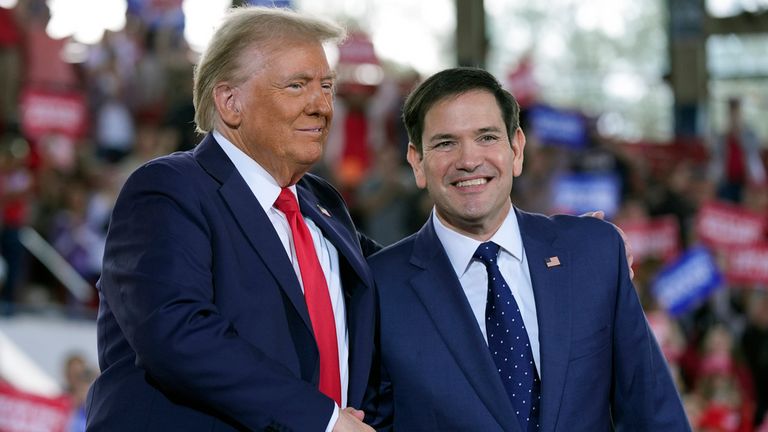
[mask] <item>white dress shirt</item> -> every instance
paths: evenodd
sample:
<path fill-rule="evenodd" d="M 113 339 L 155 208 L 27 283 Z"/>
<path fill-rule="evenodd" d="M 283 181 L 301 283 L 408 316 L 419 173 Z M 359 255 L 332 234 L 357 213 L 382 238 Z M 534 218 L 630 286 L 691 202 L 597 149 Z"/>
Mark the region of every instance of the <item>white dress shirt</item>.
<path fill-rule="evenodd" d="M 292 263 L 303 292 L 303 284 L 290 226 L 284 214 L 273 206 L 282 189 L 276 181 L 264 168 L 238 148 L 217 131 L 213 131 L 213 136 L 230 159 L 257 199 L 270 220 L 281 241 Z M 341 282 L 338 252 L 331 242 L 323 236 L 322 231 L 311 219 L 303 217 L 311 234 L 320 264 L 325 275 L 335 319 L 339 358 L 341 385 L 341 397 L 342 407 L 346 406 L 349 376 L 348 359 L 348 337 L 344 297 Z M 339 407 L 336 406 L 326 431 L 331 430 L 339 415 Z M 298 197 L 295 185 L 289 188 Z"/>
<path fill-rule="evenodd" d="M 539 331 L 532 283 L 518 223 L 514 210 L 512 208 L 500 227 L 490 239 L 501 247 L 497 261 L 502 275 L 506 281 L 519 307 L 528 335 L 534 361 L 540 376 L 540 348 L 538 335 Z M 482 334 L 487 339 L 485 323 L 485 310 L 487 299 L 488 284 L 486 267 L 482 262 L 471 258 L 481 242 L 454 231 L 441 222 L 433 209 L 432 218 L 436 234 L 443 246 L 468 300 Z"/>

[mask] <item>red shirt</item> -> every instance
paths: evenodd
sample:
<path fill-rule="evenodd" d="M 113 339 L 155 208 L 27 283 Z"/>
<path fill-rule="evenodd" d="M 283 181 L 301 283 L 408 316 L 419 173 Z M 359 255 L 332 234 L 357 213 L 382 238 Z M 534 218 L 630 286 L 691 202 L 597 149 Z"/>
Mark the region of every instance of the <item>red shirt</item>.
<path fill-rule="evenodd" d="M 0 49 L 8 47 L 19 46 L 21 42 L 21 34 L 16 24 L 13 10 L 0 7 Z"/>
<path fill-rule="evenodd" d="M 746 179 L 746 175 L 745 156 L 739 138 L 731 132 L 726 139 L 726 178 L 733 183 L 744 183 Z"/>

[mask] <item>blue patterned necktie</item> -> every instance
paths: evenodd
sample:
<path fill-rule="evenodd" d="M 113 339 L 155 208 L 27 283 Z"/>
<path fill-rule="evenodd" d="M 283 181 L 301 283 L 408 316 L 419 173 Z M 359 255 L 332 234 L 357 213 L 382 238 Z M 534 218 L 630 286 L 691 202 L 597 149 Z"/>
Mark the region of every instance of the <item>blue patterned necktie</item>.
<path fill-rule="evenodd" d="M 500 271 L 497 262 L 497 258 L 500 246 L 492 242 L 486 242 L 479 246 L 473 257 L 485 264 L 488 275 L 488 290 L 486 308 L 486 326 L 489 349 L 505 389 L 511 401 L 523 431 L 537 431 L 539 426 L 540 383 L 534 363 L 529 340 L 518 305 Z"/>

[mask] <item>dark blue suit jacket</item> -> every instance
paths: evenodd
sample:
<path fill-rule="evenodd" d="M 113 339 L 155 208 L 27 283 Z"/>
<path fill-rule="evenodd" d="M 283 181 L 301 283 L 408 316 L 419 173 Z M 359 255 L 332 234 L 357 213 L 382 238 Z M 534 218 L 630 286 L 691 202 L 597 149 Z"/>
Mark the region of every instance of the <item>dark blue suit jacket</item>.
<path fill-rule="evenodd" d="M 636 293 L 630 280 L 622 240 L 613 226 L 597 219 L 566 216 L 548 217 L 516 211 L 532 280 L 538 318 L 542 385 L 540 431 L 653 431 L 686 431 L 690 429 L 666 364 L 645 319 Z M 378 427 L 409 431 L 519 431 L 518 423 L 474 315 L 430 220 L 418 233 L 378 253 L 369 259 L 380 297 L 380 365 L 366 410 L 378 413 Z M 547 268 L 547 259 L 557 256 L 561 265 Z"/>
<path fill-rule="evenodd" d="M 88 431 L 141 431 L 324 430 L 332 413 L 333 401 L 318 391 L 319 363 L 308 312 L 296 274 L 270 221 L 241 176 L 210 134 L 192 151 L 162 157 L 144 165 L 129 178 L 118 199 L 111 219 L 99 292 L 98 347 L 101 372 L 88 397 Z M 302 213 L 311 218 L 338 250 L 347 311 L 350 367 L 348 405 L 360 406 L 367 381 L 373 349 L 375 297 L 360 241 L 340 195 L 321 178 L 308 174 L 296 185 Z"/>

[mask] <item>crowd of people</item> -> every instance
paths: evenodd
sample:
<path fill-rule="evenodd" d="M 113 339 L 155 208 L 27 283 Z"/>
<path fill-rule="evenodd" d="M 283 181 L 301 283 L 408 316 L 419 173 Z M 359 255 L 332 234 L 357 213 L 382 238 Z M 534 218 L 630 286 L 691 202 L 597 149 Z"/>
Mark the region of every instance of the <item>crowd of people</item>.
<path fill-rule="evenodd" d="M 192 75 L 196 58 L 176 26 L 150 25 L 129 12 L 125 29 L 109 33 L 76 64 L 63 57 L 67 41 L 50 39 L 44 31 L 48 16 L 44 0 L 20 0 L 15 9 L 0 9 L 0 137 L 0 252 L 6 267 L 0 298 L 3 314 L 14 314 L 19 308 L 57 305 L 78 316 L 95 317 L 96 300 L 85 304 L 70 293 L 48 268 L 25 249 L 22 230 L 33 227 L 93 287 L 100 274 L 107 229 L 117 194 L 130 173 L 153 157 L 193 148 L 203 136 L 195 134 Z M 525 153 L 526 170 L 514 182 L 511 201 L 520 209 L 548 214 L 558 211 L 556 178 L 573 173 L 611 174 L 619 179 L 620 201 L 611 221 L 620 227 L 667 216 L 677 223 L 680 253 L 699 244 L 696 222 L 701 209 L 710 202 L 725 202 L 765 218 L 768 213 L 765 138 L 755 136 L 741 117 L 742 101 L 736 97 L 727 101 L 713 101 L 729 106 L 729 127 L 716 137 L 693 137 L 693 142 L 666 144 L 675 150 L 656 160 L 651 156 L 657 151 L 601 135 L 596 129 L 590 129 L 586 146 L 576 149 L 540 141 L 528 131 L 527 112 L 521 112 L 522 128 L 529 135 Z M 725 281 L 705 299 L 682 314 L 670 314 L 656 298 L 651 288 L 662 267 L 675 257 L 644 256 L 634 262 L 634 282 L 649 321 L 669 363 L 692 425 L 699 431 L 768 431 L 768 284 Z M 400 117 L 403 101 L 420 77 L 413 72 L 384 65 L 385 78 L 376 85 L 339 81 L 333 130 L 324 159 L 312 169 L 340 189 L 357 227 L 382 245 L 389 245 L 418 230 L 434 209 L 427 193 L 417 188 L 406 159 L 408 138 Z M 23 108 L 31 93 L 80 100 L 87 120 L 82 131 L 30 131 Z M 725 258 L 717 252 L 718 264 Z M 82 388 L 74 392 L 82 399 Z"/>

